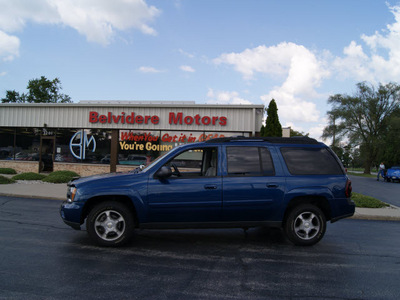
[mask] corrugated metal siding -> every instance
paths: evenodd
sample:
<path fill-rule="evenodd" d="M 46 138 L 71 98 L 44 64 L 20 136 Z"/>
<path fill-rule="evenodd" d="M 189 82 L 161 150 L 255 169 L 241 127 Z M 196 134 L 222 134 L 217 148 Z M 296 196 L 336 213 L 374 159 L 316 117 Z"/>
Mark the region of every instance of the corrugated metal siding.
<path fill-rule="evenodd" d="M 263 106 L 259 105 L 234 106 L 200 105 L 165 106 L 167 107 L 152 105 L 147 106 L 143 105 L 138 106 L 120 105 L 115 106 L 109 105 L 82 105 L 78 104 L 34 105 L 10 105 L 0 104 L 0 126 L 5 127 L 44 127 L 44 123 L 49 128 L 86 128 L 119 129 L 171 130 L 212 131 L 244 131 L 248 132 L 259 131 L 261 125 L 263 114 Z M 89 123 L 89 111 L 96 111 L 101 115 L 106 115 L 110 112 L 115 115 L 120 115 L 125 111 L 125 116 L 130 115 L 133 111 L 136 115 L 149 116 L 159 116 L 160 120 L 159 124 L 141 124 Z M 215 125 L 198 125 L 194 123 L 190 125 L 184 123 L 181 125 L 169 124 L 169 112 L 177 113 L 182 112 L 184 116 L 194 116 L 198 114 L 202 117 L 207 116 L 211 117 L 216 116 L 220 117 L 225 116 L 227 119 L 227 126 Z"/>

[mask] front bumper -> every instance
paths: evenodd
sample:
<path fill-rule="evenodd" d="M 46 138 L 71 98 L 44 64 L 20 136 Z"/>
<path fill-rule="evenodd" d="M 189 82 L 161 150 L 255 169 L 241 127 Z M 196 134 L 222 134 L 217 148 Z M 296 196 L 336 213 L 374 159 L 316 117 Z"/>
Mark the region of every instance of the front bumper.
<path fill-rule="evenodd" d="M 81 230 L 81 218 L 82 206 L 77 203 L 70 203 L 66 201 L 65 201 L 61 204 L 60 211 L 60 215 L 65 224 L 66 224 L 77 230 Z"/>

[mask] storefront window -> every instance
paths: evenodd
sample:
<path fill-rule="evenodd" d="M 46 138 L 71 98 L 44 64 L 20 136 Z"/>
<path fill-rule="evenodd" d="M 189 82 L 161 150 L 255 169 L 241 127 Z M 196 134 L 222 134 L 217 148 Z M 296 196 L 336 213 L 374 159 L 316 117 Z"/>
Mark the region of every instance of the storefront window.
<path fill-rule="evenodd" d="M 16 139 L 15 156 L 15 160 L 34 161 L 39 161 L 40 137 L 41 132 L 40 129 L 32 128 L 16 128 Z"/>
<path fill-rule="evenodd" d="M 0 128 L 0 160 L 7 160 L 14 159 L 14 139 L 15 129 L 13 128 Z"/>
<path fill-rule="evenodd" d="M 56 152 L 56 161 L 72 162 L 79 163 L 92 163 L 96 164 L 105 163 L 110 163 L 111 135 L 111 131 L 96 129 L 98 130 L 84 129 L 78 129 L 76 130 L 60 130 L 60 131 L 57 137 Z"/>
<path fill-rule="evenodd" d="M 160 131 L 149 131 L 127 130 L 120 130 L 119 133 L 118 156 L 118 163 L 122 165 L 134 165 L 132 166 L 146 165 L 159 156 L 163 149 L 162 149 L 160 141 Z"/>
<path fill-rule="evenodd" d="M 242 132 L 201 132 L 179 131 L 150 131 L 128 130 L 120 130 L 119 133 L 118 156 L 118 163 L 122 165 L 135 165 L 148 164 L 159 156 L 164 154 L 173 148 L 183 144 L 198 142 L 202 142 L 214 138 L 233 136 L 247 136 L 249 135 Z"/>
<path fill-rule="evenodd" d="M 8 160 L 12 159 L 19 160 L 39 161 L 40 157 L 40 147 L 42 147 L 42 160 L 49 156 L 49 162 L 87 163 L 100 164 L 110 164 L 111 158 L 110 154 L 111 150 L 111 130 L 93 129 L 20 128 L 0 128 L 0 160 Z M 118 164 L 123 165 L 130 165 L 137 166 L 142 164 L 146 165 L 173 148 L 182 144 L 201 142 L 214 138 L 234 136 L 249 136 L 249 133 L 237 132 L 230 132 L 174 131 L 119 130 L 118 137 Z"/>
<path fill-rule="evenodd" d="M 73 162 L 77 162 L 77 160 L 73 155 L 70 150 L 70 146 L 69 146 L 72 135 L 73 137 L 77 131 L 76 129 L 59 129 L 57 130 L 56 141 L 55 162 L 67 162 L 71 163 Z"/>
<path fill-rule="evenodd" d="M 175 131 L 161 131 L 161 142 L 164 147 L 168 147 L 169 150 L 177 146 L 184 144 L 190 143 L 199 142 L 200 137 L 204 134 L 203 132 Z"/>

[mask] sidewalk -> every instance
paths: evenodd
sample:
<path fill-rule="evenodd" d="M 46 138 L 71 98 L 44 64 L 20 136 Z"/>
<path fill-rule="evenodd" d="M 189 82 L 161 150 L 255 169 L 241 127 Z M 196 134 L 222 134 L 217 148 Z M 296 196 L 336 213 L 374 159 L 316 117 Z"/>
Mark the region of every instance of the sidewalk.
<path fill-rule="evenodd" d="M 31 198 L 38 198 L 58 200 L 66 200 L 67 184 L 59 184 L 47 183 L 40 181 L 17 181 L 17 183 L 11 184 L 0 184 L 0 196 L 26 197 Z M 377 209 L 371 208 L 356 208 L 356 212 L 352 218 L 355 219 L 380 220 L 391 220 L 400 221 L 400 208 L 391 205 L 390 207 Z"/>
<path fill-rule="evenodd" d="M 0 195 L 3 196 L 24 197 L 33 198 L 38 198 L 60 200 L 66 200 L 67 188 L 67 183 L 60 184 L 56 184 L 39 181 L 17 181 L 17 183 L 9 184 L 0 184 Z"/>

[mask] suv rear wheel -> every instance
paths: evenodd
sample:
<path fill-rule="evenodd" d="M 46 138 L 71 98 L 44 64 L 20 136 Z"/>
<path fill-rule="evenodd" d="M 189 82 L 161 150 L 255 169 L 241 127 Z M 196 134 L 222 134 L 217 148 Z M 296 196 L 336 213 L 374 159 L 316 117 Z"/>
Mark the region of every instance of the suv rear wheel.
<path fill-rule="evenodd" d="M 112 201 L 107 202 L 103 202 L 94 207 L 90 212 L 88 216 L 86 225 L 88 234 L 93 241 L 102 246 L 115 246 L 122 245 L 129 241 L 133 234 L 134 226 L 134 220 L 131 212 L 126 206 L 118 202 Z"/>
<path fill-rule="evenodd" d="M 284 230 L 289 240 L 296 245 L 309 246 L 313 245 L 320 241 L 324 235 L 326 228 L 326 220 L 325 216 L 321 210 L 317 206 L 310 204 L 302 204 L 292 209 L 288 215 L 284 226 Z"/>

